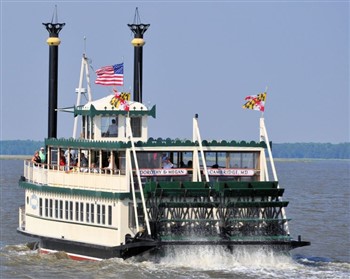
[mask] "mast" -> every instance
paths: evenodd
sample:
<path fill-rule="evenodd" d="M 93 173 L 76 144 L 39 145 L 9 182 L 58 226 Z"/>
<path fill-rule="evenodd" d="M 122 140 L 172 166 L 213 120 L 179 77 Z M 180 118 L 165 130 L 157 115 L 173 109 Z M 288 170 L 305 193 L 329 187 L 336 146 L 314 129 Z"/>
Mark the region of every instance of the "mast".
<path fill-rule="evenodd" d="M 143 64 L 142 66 L 143 54 L 143 46 L 145 42 L 143 38 L 143 35 L 147 30 L 150 24 L 142 24 L 138 12 L 138 8 L 136 8 L 135 13 L 134 20 L 134 24 L 128 24 L 128 26 L 134 34 L 134 39 L 130 42 L 134 47 L 134 81 L 133 85 L 134 97 L 134 101 L 142 103 L 142 72 Z"/>
<path fill-rule="evenodd" d="M 47 39 L 47 43 L 49 46 L 49 86 L 48 93 L 49 97 L 48 114 L 48 138 L 57 138 L 57 92 L 58 70 L 58 47 L 61 41 L 58 36 L 59 33 L 65 24 L 66 23 L 58 23 L 57 14 L 57 7 L 55 7 L 55 12 L 50 23 L 43 23 L 49 33 L 49 38 Z M 55 23 L 53 22 L 54 18 L 55 14 Z"/>
<path fill-rule="evenodd" d="M 76 107 L 80 106 L 81 95 L 86 93 L 87 91 L 88 95 L 88 102 L 91 102 L 92 100 L 91 88 L 90 84 L 89 65 L 88 58 L 84 52 L 82 59 L 80 75 L 78 88 L 76 88 L 77 98 Z M 73 133 L 73 138 L 77 139 L 78 120 L 78 116 L 75 116 L 74 120 Z M 85 72 L 85 76 L 87 85 L 87 90 L 86 92 L 86 88 L 83 87 L 84 74 Z"/>

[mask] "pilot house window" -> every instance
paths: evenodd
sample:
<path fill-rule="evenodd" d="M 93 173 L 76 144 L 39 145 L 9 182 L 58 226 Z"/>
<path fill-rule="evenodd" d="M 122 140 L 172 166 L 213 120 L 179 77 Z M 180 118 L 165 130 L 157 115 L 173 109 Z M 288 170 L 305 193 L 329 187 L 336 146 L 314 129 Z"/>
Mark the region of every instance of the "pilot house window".
<path fill-rule="evenodd" d="M 118 135 L 118 117 L 114 116 L 113 117 L 107 116 L 109 117 L 101 117 L 101 136 L 104 137 L 117 137 Z"/>
<path fill-rule="evenodd" d="M 133 137 L 141 137 L 141 126 L 142 120 L 141 122 L 142 118 L 140 117 L 132 117 L 130 118 L 131 124 L 131 126 Z"/>

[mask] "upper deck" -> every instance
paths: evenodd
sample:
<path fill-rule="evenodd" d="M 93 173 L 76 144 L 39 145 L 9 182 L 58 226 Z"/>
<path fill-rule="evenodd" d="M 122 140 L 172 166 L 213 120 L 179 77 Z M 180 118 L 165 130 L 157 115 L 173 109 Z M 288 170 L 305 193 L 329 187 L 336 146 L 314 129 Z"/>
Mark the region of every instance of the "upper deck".
<path fill-rule="evenodd" d="M 266 181 L 266 172 L 265 143 L 252 142 L 202 141 L 200 146 L 198 142 L 151 138 L 146 142 L 139 141 L 135 143 L 134 148 L 137 160 L 137 166 L 133 155 L 133 149 L 130 142 L 63 139 L 47 139 L 45 143 L 47 150 L 47 162 L 43 164 L 36 164 L 25 160 L 24 175 L 27 181 L 35 184 L 99 191 L 126 193 L 130 192 L 130 183 L 135 183 L 137 189 L 137 175 L 141 177 L 142 183 L 151 181 L 155 182 L 162 181 L 208 181 L 224 181 L 228 180 L 245 181 Z M 164 166 L 164 158 L 170 158 L 171 167 Z"/>

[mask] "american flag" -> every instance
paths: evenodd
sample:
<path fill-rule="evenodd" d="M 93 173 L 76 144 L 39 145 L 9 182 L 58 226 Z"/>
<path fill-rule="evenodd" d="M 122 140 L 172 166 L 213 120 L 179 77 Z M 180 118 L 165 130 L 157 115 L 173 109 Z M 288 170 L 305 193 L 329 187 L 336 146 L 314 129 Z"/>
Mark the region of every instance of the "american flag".
<path fill-rule="evenodd" d="M 119 64 L 114 64 L 116 65 L 102 67 L 97 70 L 96 69 L 97 78 L 95 82 L 95 84 L 110 86 L 115 85 L 123 86 L 124 75 L 123 74 L 123 63 Z"/>

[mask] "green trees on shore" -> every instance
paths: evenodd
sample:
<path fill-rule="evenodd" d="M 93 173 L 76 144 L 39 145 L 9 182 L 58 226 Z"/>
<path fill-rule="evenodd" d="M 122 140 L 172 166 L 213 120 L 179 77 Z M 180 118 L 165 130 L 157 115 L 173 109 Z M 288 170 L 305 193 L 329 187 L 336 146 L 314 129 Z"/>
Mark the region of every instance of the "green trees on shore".
<path fill-rule="evenodd" d="M 328 143 L 272 143 L 272 150 L 274 158 L 303 158 L 336 159 L 350 159 L 350 142 L 345 143 L 334 144 Z M 0 155 L 31 155 L 42 146 L 44 146 L 44 142 L 40 141 L 24 140 L 5 140 L 0 142 Z"/>

